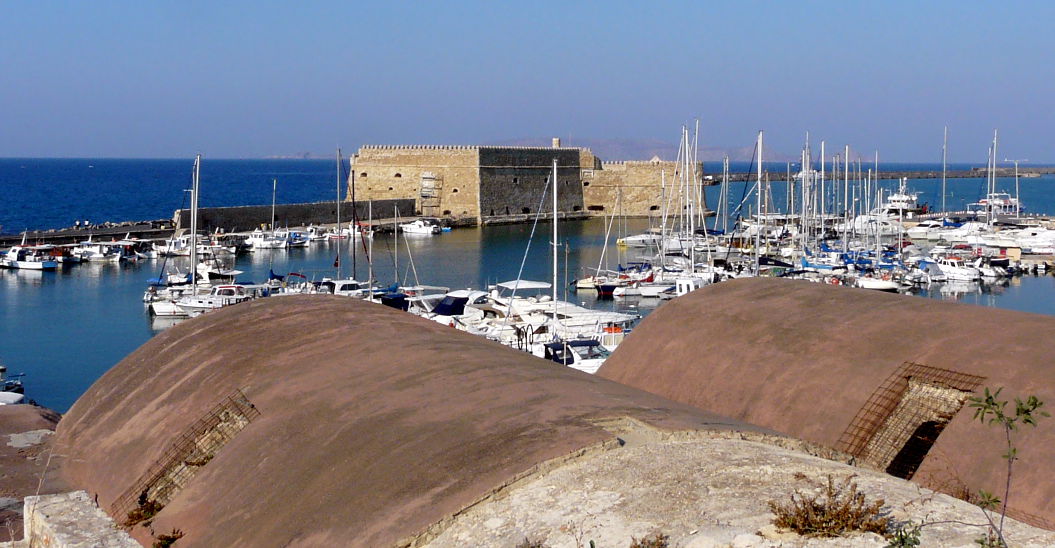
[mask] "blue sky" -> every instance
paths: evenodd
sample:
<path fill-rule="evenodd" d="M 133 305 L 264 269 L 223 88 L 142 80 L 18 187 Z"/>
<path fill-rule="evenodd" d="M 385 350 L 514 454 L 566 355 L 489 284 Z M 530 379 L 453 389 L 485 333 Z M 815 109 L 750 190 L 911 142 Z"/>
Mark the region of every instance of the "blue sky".
<path fill-rule="evenodd" d="M 519 4 L 495 2 L 6 2 L 0 4 L 0 156 L 185 157 L 201 151 L 212 157 L 253 157 L 354 148 L 362 144 L 466 144 L 535 137 L 677 140 L 681 124 L 700 118 L 702 145 L 722 147 L 750 146 L 758 129 L 764 129 L 769 148 L 796 155 L 806 132 L 839 148 L 847 144 L 869 157 L 878 149 L 881 161 L 939 161 L 943 127 L 950 126 L 950 161 L 983 162 L 994 127 L 1001 129 L 1001 156 L 1053 163 L 1052 129 L 1055 125 L 1055 72 L 1052 68 L 1054 2 L 919 2 L 535 2 Z"/>

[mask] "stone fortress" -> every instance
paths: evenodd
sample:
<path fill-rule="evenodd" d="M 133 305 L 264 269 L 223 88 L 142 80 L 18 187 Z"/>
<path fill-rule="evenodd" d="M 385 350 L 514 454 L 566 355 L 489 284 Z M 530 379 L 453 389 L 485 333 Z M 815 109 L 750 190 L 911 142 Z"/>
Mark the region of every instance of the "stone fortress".
<path fill-rule="evenodd" d="M 662 216 L 665 202 L 677 208 L 677 162 L 659 160 L 603 162 L 588 148 L 562 147 L 559 138 L 554 138 L 552 147 L 405 145 L 386 146 L 364 145 L 351 159 L 347 199 L 366 200 L 415 199 L 415 214 L 444 218 L 456 224 L 483 224 L 526 220 L 542 211 L 543 216 L 550 216 L 552 197 L 542 199 L 555 158 L 558 164 L 558 204 L 561 216 L 582 217 L 616 214 L 631 216 Z M 701 164 L 696 174 L 703 179 Z M 386 212 L 375 212 L 375 216 L 386 216 Z M 714 184 L 709 177 L 704 183 Z"/>

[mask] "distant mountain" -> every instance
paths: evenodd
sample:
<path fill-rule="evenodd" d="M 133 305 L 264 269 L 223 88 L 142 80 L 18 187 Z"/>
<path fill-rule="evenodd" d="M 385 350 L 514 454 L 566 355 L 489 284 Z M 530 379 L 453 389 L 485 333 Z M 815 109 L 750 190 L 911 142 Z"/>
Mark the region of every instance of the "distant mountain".
<path fill-rule="evenodd" d="M 580 138 L 562 139 L 562 146 L 588 148 L 604 161 L 627 160 L 648 160 L 656 156 L 663 160 L 673 161 L 677 158 L 678 144 L 657 139 L 586 139 Z M 702 161 L 721 161 L 727 154 L 732 162 L 744 162 L 753 160 L 754 146 L 732 148 L 714 147 L 700 147 L 698 158 Z M 500 146 L 551 146 L 551 138 L 522 138 L 495 141 L 486 144 Z M 788 155 L 765 150 L 766 162 L 774 161 L 778 162 L 795 161 Z"/>

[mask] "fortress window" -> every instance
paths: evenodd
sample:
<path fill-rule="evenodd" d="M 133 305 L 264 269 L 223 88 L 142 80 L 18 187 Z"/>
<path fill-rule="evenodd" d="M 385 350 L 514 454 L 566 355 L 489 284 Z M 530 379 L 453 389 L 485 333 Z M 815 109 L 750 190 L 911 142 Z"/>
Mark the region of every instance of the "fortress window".
<path fill-rule="evenodd" d="M 525 207 L 523 208 L 522 209 L 522 213 L 525 214 L 529 214 L 530 212 L 530 208 Z"/>
<path fill-rule="evenodd" d="M 519 180 L 518 177 L 513 177 L 512 179 L 512 183 L 515 184 L 519 184 Z"/>
<path fill-rule="evenodd" d="M 586 208 L 590 211 L 603 211 L 605 210 L 605 206 L 601 205 L 591 205 Z"/>
<path fill-rule="evenodd" d="M 452 193 L 458 193 L 458 189 L 457 188 L 453 188 L 452 191 Z"/>
<path fill-rule="evenodd" d="M 365 172 L 361 172 L 360 175 L 361 178 L 365 178 L 367 177 L 367 173 Z"/>
<path fill-rule="evenodd" d="M 402 177 L 401 173 L 395 173 L 394 177 L 396 178 L 400 178 Z"/>
<path fill-rule="evenodd" d="M 388 190 L 391 191 L 393 190 L 393 187 L 388 187 Z"/>
<path fill-rule="evenodd" d="M 583 187 L 588 187 L 590 184 L 590 182 L 586 181 L 585 180 L 582 184 Z"/>
<path fill-rule="evenodd" d="M 443 213 L 444 217 L 445 216 L 451 215 L 451 210 L 444 210 Z"/>
<path fill-rule="evenodd" d="M 577 212 L 580 211 L 581 211 L 582 207 L 577 205 L 573 207 L 573 211 Z"/>
<path fill-rule="evenodd" d="M 659 206 L 657 205 L 653 205 L 649 207 L 649 211 L 654 211 L 659 210 Z"/>

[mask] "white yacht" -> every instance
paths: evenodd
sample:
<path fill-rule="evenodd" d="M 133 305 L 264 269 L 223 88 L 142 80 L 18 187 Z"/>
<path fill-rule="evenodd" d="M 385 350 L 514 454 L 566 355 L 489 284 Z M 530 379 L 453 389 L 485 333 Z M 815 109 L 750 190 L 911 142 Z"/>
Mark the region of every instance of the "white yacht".
<path fill-rule="evenodd" d="M 173 302 L 176 306 L 189 316 L 195 316 L 208 311 L 250 300 L 267 294 L 267 285 L 226 284 L 212 287 L 208 295 L 188 295 Z"/>
<path fill-rule="evenodd" d="M 399 227 L 402 232 L 406 234 L 441 234 L 442 228 L 437 219 L 420 218 L 408 223 L 400 224 Z"/>

